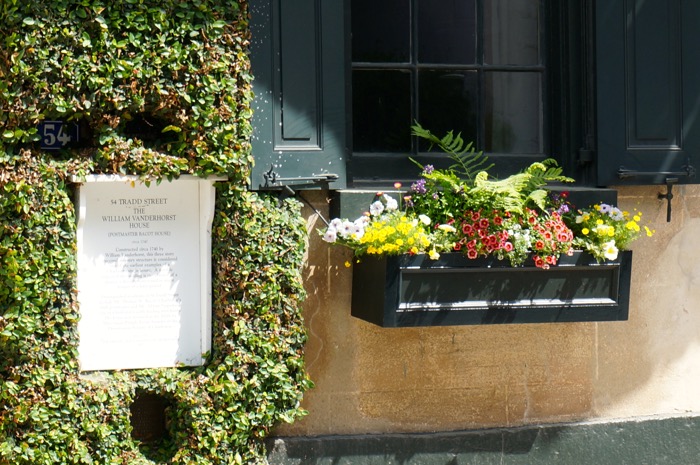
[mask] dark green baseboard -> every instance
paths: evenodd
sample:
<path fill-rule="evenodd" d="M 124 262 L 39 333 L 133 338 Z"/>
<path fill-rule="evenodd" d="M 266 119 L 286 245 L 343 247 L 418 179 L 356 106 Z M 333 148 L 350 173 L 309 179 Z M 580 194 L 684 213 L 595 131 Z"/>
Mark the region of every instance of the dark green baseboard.
<path fill-rule="evenodd" d="M 270 465 L 536 465 L 542 464 L 585 465 L 700 465 L 700 417 L 674 417 L 673 418 L 633 420 L 604 423 L 565 424 L 517 428 L 426 434 L 396 434 L 316 437 L 272 438 L 268 443 Z"/>

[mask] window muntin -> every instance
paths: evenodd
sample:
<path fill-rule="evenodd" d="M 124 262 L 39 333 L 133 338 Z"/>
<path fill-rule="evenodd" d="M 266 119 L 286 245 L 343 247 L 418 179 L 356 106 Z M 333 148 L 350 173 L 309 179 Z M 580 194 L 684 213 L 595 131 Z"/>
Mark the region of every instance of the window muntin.
<path fill-rule="evenodd" d="M 407 154 L 426 150 L 411 138 L 407 127 L 415 120 L 439 135 L 451 130 L 462 133 L 463 139 L 474 141 L 480 149 L 494 153 L 521 154 L 542 154 L 546 150 L 543 135 L 545 68 L 543 57 L 542 0 L 396 0 L 377 2 L 370 0 L 352 0 L 352 57 L 353 153 Z"/>

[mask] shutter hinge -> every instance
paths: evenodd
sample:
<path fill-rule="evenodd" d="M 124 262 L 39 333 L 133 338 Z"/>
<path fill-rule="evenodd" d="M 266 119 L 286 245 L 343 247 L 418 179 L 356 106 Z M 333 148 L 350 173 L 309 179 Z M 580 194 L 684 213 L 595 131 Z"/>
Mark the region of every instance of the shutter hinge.
<path fill-rule="evenodd" d="M 651 177 L 655 176 L 678 177 L 686 177 L 691 178 L 695 176 L 697 170 L 692 165 L 688 164 L 680 168 L 684 171 L 667 171 L 649 172 L 645 172 L 627 169 L 622 166 L 618 169 L 618 177 L 621 179 L 625 179 L 635 177 Z"/>
<path fill-rule="evenodd" d="M 274 165 L 272 165 L 270 169 L 263 174 L 266 183 L 261 187 L 265 189 L 276 190 L 287 190 L 290 186 L 309 186 L 326 185 L 338 179 L 339 175 L 331 173 L 313 174 L 309 176 L 291 177 L 283 177 L 274 170 Z"/>
<path fill-rule="evenodd" d="M 665 183 L 667 187 L 666 193 L 658 193 L 658 199 L 667 201 L 667 222 L 671 222 L 672 204 L 672 200 L 674 197 L 673 190 L 673 185 L 678 183 L 680 177 L 693 178 L 696 173 L 696 169 L 692 166 L 688 160 L 687 164 L 682 167 L 682 171 L 669 171 L 645 172 L 627 169 L 621 166 L 618 170 L 618 175 L 620 179 L 624 179 L 634 177 L 656 177 L 661 176 L 665 177 Z"/>

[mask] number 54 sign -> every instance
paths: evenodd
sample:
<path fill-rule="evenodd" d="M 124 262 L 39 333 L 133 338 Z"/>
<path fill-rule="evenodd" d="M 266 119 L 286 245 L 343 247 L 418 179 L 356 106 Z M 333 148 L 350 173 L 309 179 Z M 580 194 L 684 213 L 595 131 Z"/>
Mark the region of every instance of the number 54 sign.
<path fill-rule="evenodd" d="M 38 127 L 41 138 L 41 148 L 45 150 L 59 150 L 72 142 L 74 143 L 79 140 L 79 127 L 76 123 L 68 124 L 62 121 L 43 121 Z"/>

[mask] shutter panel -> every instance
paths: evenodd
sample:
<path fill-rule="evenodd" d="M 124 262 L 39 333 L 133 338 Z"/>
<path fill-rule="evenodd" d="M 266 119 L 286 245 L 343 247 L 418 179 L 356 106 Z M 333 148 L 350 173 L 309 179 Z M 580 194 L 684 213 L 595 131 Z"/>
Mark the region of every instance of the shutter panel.
<path fill-rule="evenodd" d="M 346 139 L 346 87 L 349 83 L 346 50 L 348 41 L 346 29 L 345 0 L 251 0 L 251 64 L 254 77 L 253 128 L 252 146 L 255 161 L 251 181 L 252 189 L 278 188 L 282 185 L 289 185 L 295 188 L 324 186 L 323 180 L 329 175 L 336 175 L 338 180 L 329 184 L 333 188 L 344 188 L 346 183 L 345 162 L 347 158 Z"/>
<path fill-rule="evenodd" d="M 700 181 L 692 172 L 700 165 L 700 56 L 697 49 L 700 42 L 700 0 L 598 0 L 596 4 L 596 12 L 598 179 L 600 185 L 664 183 L 674 178 L 681 183 L 696 183 Z"/>

